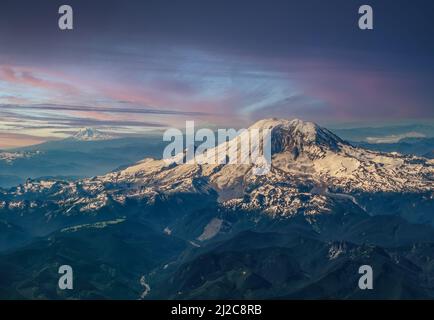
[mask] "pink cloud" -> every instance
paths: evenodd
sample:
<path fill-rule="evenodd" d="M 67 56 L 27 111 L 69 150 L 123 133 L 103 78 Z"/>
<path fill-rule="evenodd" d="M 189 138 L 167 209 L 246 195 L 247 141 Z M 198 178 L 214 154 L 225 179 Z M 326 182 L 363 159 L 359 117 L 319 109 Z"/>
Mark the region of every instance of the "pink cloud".
<path fill-rule="evenodd" d="M 68 94 L 73 94 L 79 92 L 74 86 L 64 83 L 65 82 L 47 80 L 36 76 L 35 75 L 33 70 L 27 68 L 6 66 L 0 66 L 0 80 L 7 82 L 11 84 L 29 86 L 29 87 L 47 90 L 53 90 L 62 92 Z"/>
<path fill-rule="evenodd" d="M 422 74 L 386 69 L 364 68 L 346 63 L 319 59 L 319 60 L 298 61 L 292 72 L 290 66 L 287 70 L 287 78 L 296 83 L 298 88 L 304 95 L 322 102 L 328 107 L 322 110 L 328 114 L 318 114 L 318 118 L 325 117 L 332 117 L 338 120 L 347 120 L 356 119 L 363 120 L 400 118 L 405 117 L 423 117 L 427 115 L 427 110 L 433 117 L 433 112 L 429 112 L 432 101 L 429 101 L 430 89 Z"/>

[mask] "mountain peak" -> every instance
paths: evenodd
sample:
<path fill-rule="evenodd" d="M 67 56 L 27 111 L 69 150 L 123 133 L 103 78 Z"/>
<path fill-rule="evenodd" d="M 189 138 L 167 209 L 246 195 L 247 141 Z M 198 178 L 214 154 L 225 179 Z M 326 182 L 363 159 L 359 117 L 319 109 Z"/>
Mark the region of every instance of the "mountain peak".
<path fill-rule="evenodd" d="M 287 119 L 267 118 L 258 121 L 249 128 L 254 129 L 252 128 L 261 129 L 268 129 L 277 130 L 277 131 L 282 129 L 286 130 L 303 135 L 305 139 L 310 140 L 314 140 L 318 134 L 322 134 L 323 129 L 315 123 L 301 120 L 296 118 L 291 120 Z"/>
<path fill-rule="evenodd" d="M 306 154 L 310 157 L 315 157 L 320 154 L 323 154 L 326 150 L 335 151 L 339 151 L 342 144 L 347 144 L 346 142 L 328 130 L 319 126 L 315 123 L 298 119 L 285 119 L 269 118 L 260 120 L 251 126 L 250 129 L 271 129 L 272 134 L 271 138 L 272 142 L 272 153 L 289 152 L 296 158 L 302 154 Z"/>
<path fill-rule="evenodd" d="M 73 139 L 83 141 L 94 141 L 107 140 L 114 139 L 111 136 L 96 129 L 92 128 L 82 128 L 76 133 L 72 136 Z"/>

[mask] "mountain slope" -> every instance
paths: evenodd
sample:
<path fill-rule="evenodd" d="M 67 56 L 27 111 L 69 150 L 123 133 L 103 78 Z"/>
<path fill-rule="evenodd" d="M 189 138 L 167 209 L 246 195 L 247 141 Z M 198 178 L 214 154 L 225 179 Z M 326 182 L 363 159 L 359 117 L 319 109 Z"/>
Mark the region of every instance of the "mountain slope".
<path fill-rule="evenodd" d="M 333 201 L 340 200 L 351 203 L 365 211 L 365 205 L 359 200 L 367 200 L 361 195 L 385 193 L 413 195 L 421 200 L 426 210 L 432 208 L 434 184 L 434 161 L 422 158 L 375 152 L 351 146 L 328 131 L 310 123 L 306 123 L 299 120 L 262 120 L 251 127 L 272 128 L 272 162 L 271 171 L 266 175 L 254 175 L 254 164 L 177 164 L 161 160 L 146 159 L 131 167 L 102 176 L 75 182 L 55 184 L 31 181 L 0 196 L 3 201 L 3 208 L 11 210 L 15 207 L 24 208 L 32 206 L 35 198 L 45 195 L 42 201 L 47 205 L 51 205 L 58 210 L 88 212 L 108 205 L 111 201 L 120 205 L 124 204 L 127 199 L 140 199 L 147 202 L 154 202 L 156 197 L 184 193 L 207 195 L 215 194 L 223 207 L 230 209 L 261 210 L 272 215 L 291 216 L 301 212 L 307 216 L 318 213 L 330 212 Z M 219 152 L 216 148 L 209 150 L 208 155 Z M 241 141 L 246 138 L 241 134 Z"/>
<path fill-rule="evenodd" d="M 177 164 L 170 161 L 147 159 L 123 170 L 76 182 L 59 182 L 29 181 L 25 184 L 0 195 L 0 209 L 11 211 L 31 211 L 34 206 L 51 208 L 46 217 L 66 212 L 70 215 L 96 211 L 112 204 L 122 206 L 129 200 L 139 201 L 150 204 L 162 198 L 178 194 L 189 194 L 215 198 L 227 210 L 258 210 L 273 216 L 287 217 L 301 214 L 306 217 L 333 212 L 335 202 L 345 202 L 347 206 L 356 206 L 361 211 L 366 211 L 370 201 L 378 195 L 391 196 L 399 200 L 396 195 L 412 198 L 415 209 L 413 221 L 420 222 L 423 216 L 424 221 L 433 222 L 434 218 L 428 214 L 433 207 L 434 166 L 433 161 L 417 157 L 375 152 L 351 146 L 327 130 L 309 122 L 268 119 L 257 122 L 251 128 L 271 128 L 272 163 L 270 172 L 265 175 L 254 175 L 255 164 L 199 164 L 195 163 Z M 389 213 L 400 214 L 412 220 L 405 205 L 393 213 L 386 203 L 381 206 Z M 208 150 L 207 157 L 222 151 L 218 147 Z M 239 138 L 243 144 L 249 133 L 244 132 Z"/>
<path fill-rule="evenodd" d="M 426 251 L 424 247 L 387 250 L 374 245 L 356 244 L 344 241 L 327 242 L 296 234 L 243 232 L 231 239 L 175 267 L 155 272 L 155 276 L 149 278 L 150 286 L 157 288 L 151 292 L 150 298 L 193 299 L 261 299 L 265 297 L 279 299 L 396 299 L 429 298 L 433 296 L 433 281 L 421 277 L 422 267 L 428 270 L 428 274 L 434 274 L 430 264 L 419 259 L 417 264 L 410 261 L 410 255 L 414 254 L 429 262 L 433 257 L 433 252 Z M 371 265 L 375 271 L 375 290 L 358 291 L 359 267 L 366 264 Z"/>
<path fill-rule="evenodd" d="M 177 164 L 176 159 L 184 158 L 184 154 L 177 155 L 168 161 L 147 158 L 127 168 L 96 177 L 72 182 L 60 181 L 29 180 L 20 186 L 0 191 L 0 212 L 5 222 L 14 227 L 5 239 L 14 239 L 7 253 L 0 255 L 1 273 L 10 274 L 16 268 L 20 270 L 20 276 L 0 285 L 0 296 L 8 295 L 8 286 L 16 288 L 15 294 L 20 297 L 31 297 L 35 289 L 25 291 L 17 289 L 23 284 L 39 283 L 43 278 L 34 277 L 44 270 L 44 263 L 36 263 L 29 273 L 19 268 L 24 255 L 33 259 L 46 252 L 45 262 L 54 270 L 59 252 L 66 252 L 80 243 L 89 247 L 88 233 L 97 234 L 101 243 L 116 243 L 130 234 L 129 226 L 136 225 L 134 238 L 139 234 L 155 240 L 147 241 L 145 250 L 155 253 L 162 249 L 156 241 L 167 243 L 167 250 L 173 254 L 158 258 L 143 267 L 143 282 L 138 270 L 131 274 L 123 264 L 116 267 L 112 264 L 125 258 L 122 252 L 130 250 L 140 257 L 140 249 L 130 242 L 122 251 L 113 250 L 110 259 L 101 247 L 94 251 L 91 260 L 88 252 L 75 251 L 73 260 L 78 261 L 80 270 L 90 267 L 93 271 L 88 280 L 98 285 L 76 293 L 86 297 L 119 297 L 196 298 L 422 298 L 433 297 L 432 245 L 434 241 L 433 161 L 424 158 L 376 152 L 352 146 L 329 131 L 315 124 L 298 120 L 265 119 L 256 123 L 250 129 L 271 129 L 272 158 L 270 171 L 263 175 L 255 175 L 256 164 L 216 164 L 211 161 Z M 380 290 L 372 295 L 362 294 L 356 290 L 357 266 L 372 263 L 379 273 Z M 209 160 L 226 149 L 217 147 L 207 151 L 201 160 Z M 108 274 L 96 267 L 101 261 L 122 276 Z M 52 297 L 57 294 L 52 286 L 48 291 L 38 291 L 37 296 Z M 23 232 L 31 238 L 21 243 L 15 241 L 16 235 Z M 141 282 L 152 289 L 144 296 L 139 294 Z M 236 138 L 240 144 L 248 144 L 248 132 Z M 113 282 L 113 287 L 104 286 L 103 281 Z"/>
<path fill-rule="evenodd" d="M 35 179 L 44 177 L 49 178 L 71 180 L 105 174 L 122 166 L 126 167 L 147 156 L 160 157 L 164 148 L 164 142 L 153 136 L 146 136 L 142 137 L 120 138 L 110 140 L 84 141 L 70 138 L 48 142 L 11 151 L 0 152 L 0 187 L 12 187 L 24 182 L 29 178 Z"/>

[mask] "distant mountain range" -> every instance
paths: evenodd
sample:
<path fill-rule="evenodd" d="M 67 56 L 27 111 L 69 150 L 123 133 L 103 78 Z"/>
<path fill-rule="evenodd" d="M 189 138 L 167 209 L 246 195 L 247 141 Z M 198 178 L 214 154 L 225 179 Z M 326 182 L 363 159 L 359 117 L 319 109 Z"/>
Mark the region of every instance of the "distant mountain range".
<path fill-rule="evenodd" d="M 434 138 L 434 124 L 424 123 L 412 124 L 390 125 L 365 127 L 360 127 L 353 125 L 348 128 L 334 128 L 333 131 L 341 137 L 349 141 L 361 141 L 375 143 L 394 143 L 399 142 L 403 139 L 408 138 Z"/>
<path fill-rule="evenodd" d="M 398 152 L 403 154 L 412 155 L 416 155 L 421 156 L 432 159 L 434 158 L 434 138 L 405 138 L 398 141 L 400 142 L 388 143 L 379 143 L 357 142 L 353 142 L 353 144 L 369 149 L 378 151 L 387 152 Z"/>
<path fill-rule="evenodd" d="M 24 184 L 0 192 L 0 250 L 0 298 L 38 298 L 193 299 L 337 298 L 342 299 L 387 298 L 434 298 L 434 160 L 416 156 L 374 151 L 352 145 L 326 129 L 312 123 L 299 120 L 265 119 L 254 124 L 251 128 L 271 129 L 272 168 L 267 175 L 254 175 L 254 164 L 179 164 L 148 158 L 128 167 L 99 176 L 75 181 L 49 180 L 27 180 Z M 79 280 L 73 291 L 58 291 L 57 286 L 57 267 L 62 264 L 70 264 Z M 370 264 L 374 270 L 374 290 L 360 290 L 357 285 L 359 266 Z M 242 133 L 241 143 L 247 143 Z M 210 155 L 219 148 L 208 150 Z"/>
<path fill-rule="evenodd" d="M 59 178 L 71 180 L 99 175 L 133 163 L 145 157 L 161 157 L 164 145 L 160 138 L 151 135 L 140 137 L 115 137 L 91 128 L 84 128 L 67 139 L 46 142 L 41 144 L 12 150 L 0 151 L 0 187 L 6 188 L 23 183 L 29 178 Z"/>
<path fill-rule="evenodd" d="M 0 187 L 7 188 L 23 183 L 29 178 L 35 179 L 40 178 L 58 178 L 71 180 L 99 175 L 133 163 L 145 157 L 152 157 L 157 158 L 161 157 L 165 145 L 159 136 L 151 135 L 140 137 L 117 137 L 92 128 L 83 128 L 66 139 L 55 141 L 51 141 L 37 145 L 10 150 L 0 151 Z M 351 144 L 371 150 L 386 152 L 397 152 L 407 155 L 413 155 L 422 156 L 430 159 L 434 158 L 434 138 L 403 138 L 396 142 L 390 143 L 371 143 L 364 141 L 351 141 Z M 351 130 L 343 130 L 346 136 L 350 135 Z"/>
<path fill-rule="evenodd" d="M 417 125 L 407 125 L 376 127 L 355 127 L 347 129 L 334 129 L 333 131 L 346 139 L 355 145 L 363 147 L 372 150 L 386 152 L 398 152 L 404 154 L 421 156 L 429 158 L 434 158 L 434 126 L 427 124 L 419 124 Z"/>

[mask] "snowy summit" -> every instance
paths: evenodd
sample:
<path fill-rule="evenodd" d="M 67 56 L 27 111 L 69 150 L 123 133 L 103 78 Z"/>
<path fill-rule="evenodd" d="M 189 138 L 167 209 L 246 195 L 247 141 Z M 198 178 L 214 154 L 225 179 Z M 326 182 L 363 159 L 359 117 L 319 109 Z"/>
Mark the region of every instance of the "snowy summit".
<path fill-rule="evenodd" d="M 95 129 L 91 128 L 81 128 L 77 133 L 72 136 L 73 139 L 81 141 L 93 141 L 108 140 L 113 139 L 113 137 L 107 134 Z"/>

